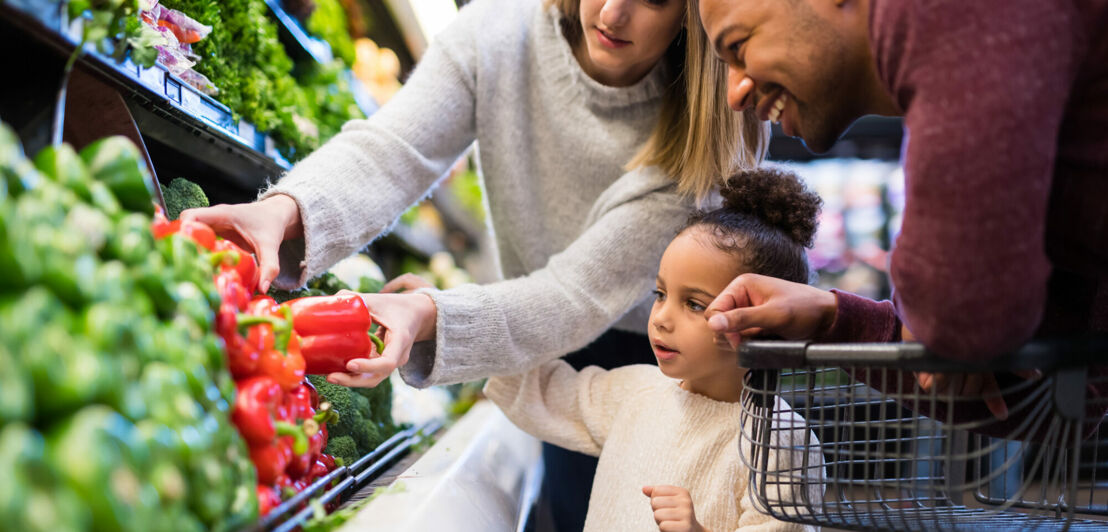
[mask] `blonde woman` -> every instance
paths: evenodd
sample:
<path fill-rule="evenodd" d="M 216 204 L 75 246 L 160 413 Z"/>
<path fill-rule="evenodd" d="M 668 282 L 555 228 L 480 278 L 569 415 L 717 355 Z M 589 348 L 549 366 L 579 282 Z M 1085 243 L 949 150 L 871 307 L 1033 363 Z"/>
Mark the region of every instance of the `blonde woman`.
<path fill-rule="evenodd" d="M 186 212 L 182 217 L 209 223 L 222 235 L 249 246 L 259 258 L 263 286 L 296 287 L 385 233 L 401 212 L 424 196 L 475 140 L 503 281 L 439 291 L 421 289 L 413 293 L 364 295 L 365 300 L 388 330 L 383 356 L 349 362 L 348 373 L 330 374 L 329 381 L 348 386 L 374 386 L 398 367 L 405 381 L 419 387 L 517 373 L 599 342 L 569 358 L 577 366 L 596 364 L 607 368 L 651 360 L 645 330 L 657 265 L 664 249 L 694 206 L 725 175 L 760 162 L 767 140 L 763 123 L 727 110 L 724 93 L 725 67 L 711 56 L 694 6 L 679 0 L 474 0 L 461 9 L 455 22 L 435 40 L 401 91 L 369 119 L 354 121 L 251 204 L 218 206 Z M 583 519 L 592 474 L 582 479 L 583 493 L 576 515 Z M 621 359 L 627 353 L 646 353 L 643 360 Z M 548 475 L 570 469 L 553 465 Z"/>

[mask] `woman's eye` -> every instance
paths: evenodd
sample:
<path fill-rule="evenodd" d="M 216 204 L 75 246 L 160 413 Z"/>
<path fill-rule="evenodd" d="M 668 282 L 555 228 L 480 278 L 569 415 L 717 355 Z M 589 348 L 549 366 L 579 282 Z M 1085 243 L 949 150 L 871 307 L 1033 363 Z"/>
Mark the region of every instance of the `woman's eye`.
<path fill-rule="evenodd" d="M 647 3 L 652 5 L 655 6 L 663 6 L 669 1 L 667 0 L 646 0 Z"/>
<path fill-rule="evenodd" d="M 687 303 L 689 309 L 695 312 L 702 312 L 707 308 L 698 302 L 694 300 L 689 300 Z"/>
<path fill-rule="evenodd" d="M 657 289 L 653 291 L 656 301 L 664 301 L 665 297 L 664 291 L 663 293 L 662 291 Z"/>
<path fill-rule="evenodd" d="M 733 61 L 737 62 L 741 61 L 741 53 L 743 44 L 745 44 L 746 40 L 745 38 L 734 42 L 729 45 L 727 49 L 731 55 Z"/>

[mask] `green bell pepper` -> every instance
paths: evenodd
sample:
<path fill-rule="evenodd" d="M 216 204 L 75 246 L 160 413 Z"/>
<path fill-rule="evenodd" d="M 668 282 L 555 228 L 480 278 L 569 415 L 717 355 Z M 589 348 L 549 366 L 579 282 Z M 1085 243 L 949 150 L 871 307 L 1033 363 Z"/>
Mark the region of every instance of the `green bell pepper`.
<path fill-rule="evenodd" d="M 17 196 L 28 190 L 33 189 L 41 178 L 30 161 L 26 160 L 19 138 L 12 129 L 5 124 L 0 123 L 0 179 L 4 184 L 2 198 L 9 195 Z"/>
<path fill-rule="evenodd" d="M 153 180 L 145 165 L 145 159 L 137 147 L 127 138 L 120 136 L 113 136 L 96 141 L 81 150 L 80 155 L 94 179 L 105 183 L 124 208 L 152 216 L 154 212 L 152 193 Z"/>
<path fill-rule="evenodd" d="M 0 367 L 4 368 L 4 372 L 0 372 L 0 426 L 17 421 L 26 422 L 33 419 L 35 410 L 33 384 L 28 372 L 19 358 L 13 356 L 5 345 L 0 344 Z"/>
<path fill-rule="evenodd" d="M 49 422 L 58 416 L 74 411 L 83 406 L 96 401 L 119 402 L 118 395 L 122 387 L 121 363 L 117 357 L 106 355 L 94 349 L 84 337 L 71 335 L 64 325 L 54 322 L 43 326 L 37 334 L 27 341 L 23 359 L 32 378 L 39 421 Z"/>
<path fill-rule="evenodd" d="M 73 488 L 92 512 L 94 531 L 143 531 L 148 523 L 157 519 L 159 498 L 155 487 L 143 481 L 143 473 L 149 465 L 149 453 L 142 439 L 138 437 L 132 424 L 110 408 L 102 405 L 92 405 L 84 408 L 53 428 L 47 438 L 47 457 L 67 483 Z"/>
<path fill-rule="evenodd" d="M 92 181 L 91 175 L 80 157 L 69 144 L 62 144 L 57 146 L 48 146 L 44 148 L 35 156 L 34 161 L 35 166 L 44 176 L 69 189 L 86 202 L 91 202 L 92 197 L 89 185 Z"/>
<path fill-rule="evenodd" d="M 105 249 L 102 254 L 103 258 L 117 259 L 131 267 L 140 264 L 154 250 L 154 241 L 150 226 L 150 219 L 144 215 L 137 213 L 131 213 L 121 217 L 116 223 Z"/>
<path fill-rule="evenodd" d="M 19 423 L 5 425 L 0 432 L 0 470 L 5 472 L 4 482 L 0 484 L 0 520 L 5 529 L 35 532 L 72 532 L 88 530 L 91 520 L 90 512 L 70 488 L 61 483 L 45 459 L 45 445 L 43 437 L 35 430 Z"/>

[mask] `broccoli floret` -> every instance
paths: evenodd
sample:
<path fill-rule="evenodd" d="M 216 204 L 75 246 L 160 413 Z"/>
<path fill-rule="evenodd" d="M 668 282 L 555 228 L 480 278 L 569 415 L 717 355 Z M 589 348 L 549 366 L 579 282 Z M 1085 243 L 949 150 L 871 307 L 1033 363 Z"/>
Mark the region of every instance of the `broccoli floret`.
<path fill-rule="evenodd" d="M 350 436 L 338 436 L 330 435 L 328 439 L 328 443 L 324 450 L 325 453 L 338 458 L 342 458 L 346 465 L 350 465 L 363 455 L 358 452 L 355 442 Z"/>
<path fill-rule="evenodd" d="M 334 411 L 339 414 L 339 422 L 328 425 L 329 438 L 348 436 L 356 443 L 356 450 L 362 455 L 371 452 L 382 440 L 379 428 L 375 422 L 370 418 L 370 405 L 369 400 L 358 393 L 354 389 L 328 383 L 323 375 L 312 375 L 308 377 L 316 388 L 322 399 L 330 402 Z"/>
<path fill-rule="evenodd" d="M 209 200 L 199 185 L 183 178 L 175 178 L 167 186 L 162 189 L 163 198 L 167 208 L 166 216 L 171 220 L 176 220 L 182 211 L 191 208 L 205 207 L 209 206 Z"/>
<path fill-rule="evenodd" d="M 384 379 L 376 388 L 361 388 L 354 390 L 360 395 L 366 398 L 369 403 L 369 419 L 382 429 L 386 437 L 396 431 L 393 428 L 394 424 L 391 415 L 392 393 L 391 383 L 388 379 Z"/>

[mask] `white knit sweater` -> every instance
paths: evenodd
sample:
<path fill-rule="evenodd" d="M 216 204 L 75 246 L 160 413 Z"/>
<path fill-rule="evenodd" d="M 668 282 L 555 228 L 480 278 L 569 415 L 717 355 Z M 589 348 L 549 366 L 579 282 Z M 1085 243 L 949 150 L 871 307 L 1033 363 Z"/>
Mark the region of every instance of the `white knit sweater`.
<path fill-rule="evenodd" d="M 386 232 L 405 208 L 422 198 L 476 139 L 501 272 L 506 281 L 430 292 L 438 308 L 437 341 L 417 344 L 401 374 L 415 386 L 471 380 L 494 374 L 518 373 L 583 347 L 611 326 L 644 332 L 657 265 L 665 248 L 693 207 L 691 200 L 678 196 L 671 180 L 653 168 L 623 174 L 622 168 L 647 138 L 656 122 L 665 85 L 672 78 L 661 64 L 637 84 L 624 88 L 605 87 L 584 74 L 559 29 L 556 10 L 543 11 L 540 0 L 474 0 L 461 9 L 457 19 L 431 46 L 402 90 L 368 120 L 350 121 L 339 135 L 301 162 L 261 197 L 281 193 L 294 197 L 300 208 L 306 237 L 282 246 L 279 287 L 296 287 Z"/>
<path fill-rule="evenodd" d="M 689 490 L 698 522 L 713 532 L 740 530 L 780 531 L 805 530 L 803 526 L 778 521 L 761 512 L 747 489 L 750 470 L 743 464 L 751 462 L 752 427 L 741 427 L 748 433 L 740 450 L 740 403 L 719 402 L 681 389 L 678 382 L 663 375 L 656 366 L 636 365 L 606 371 L 592 365 L 579 372 L 559 359 L 522 375 L 490 378 L 484 392 L 521 429 L 554 445 L 599 457 L 585 525 L 585 531 L 634 531 L 657 530 L 648 498 L 640 490 L 645 485 L 675 485 Z M 785 402 L 778 400 L 774 412 L 773 448 L 797 448 L 789 452 L 770 452 L 768 459 L 770 479 L 767 498 L 777 504 L 800 499 L 800 474 L 816 482 L 811 482 L 802 505 L 817 504 L 822 500 L 823 461 L 816 438 Z M 774 484 L 791 486 L 775 493 Z M 809 462 L 802 460 L 806 449 Z"/>

